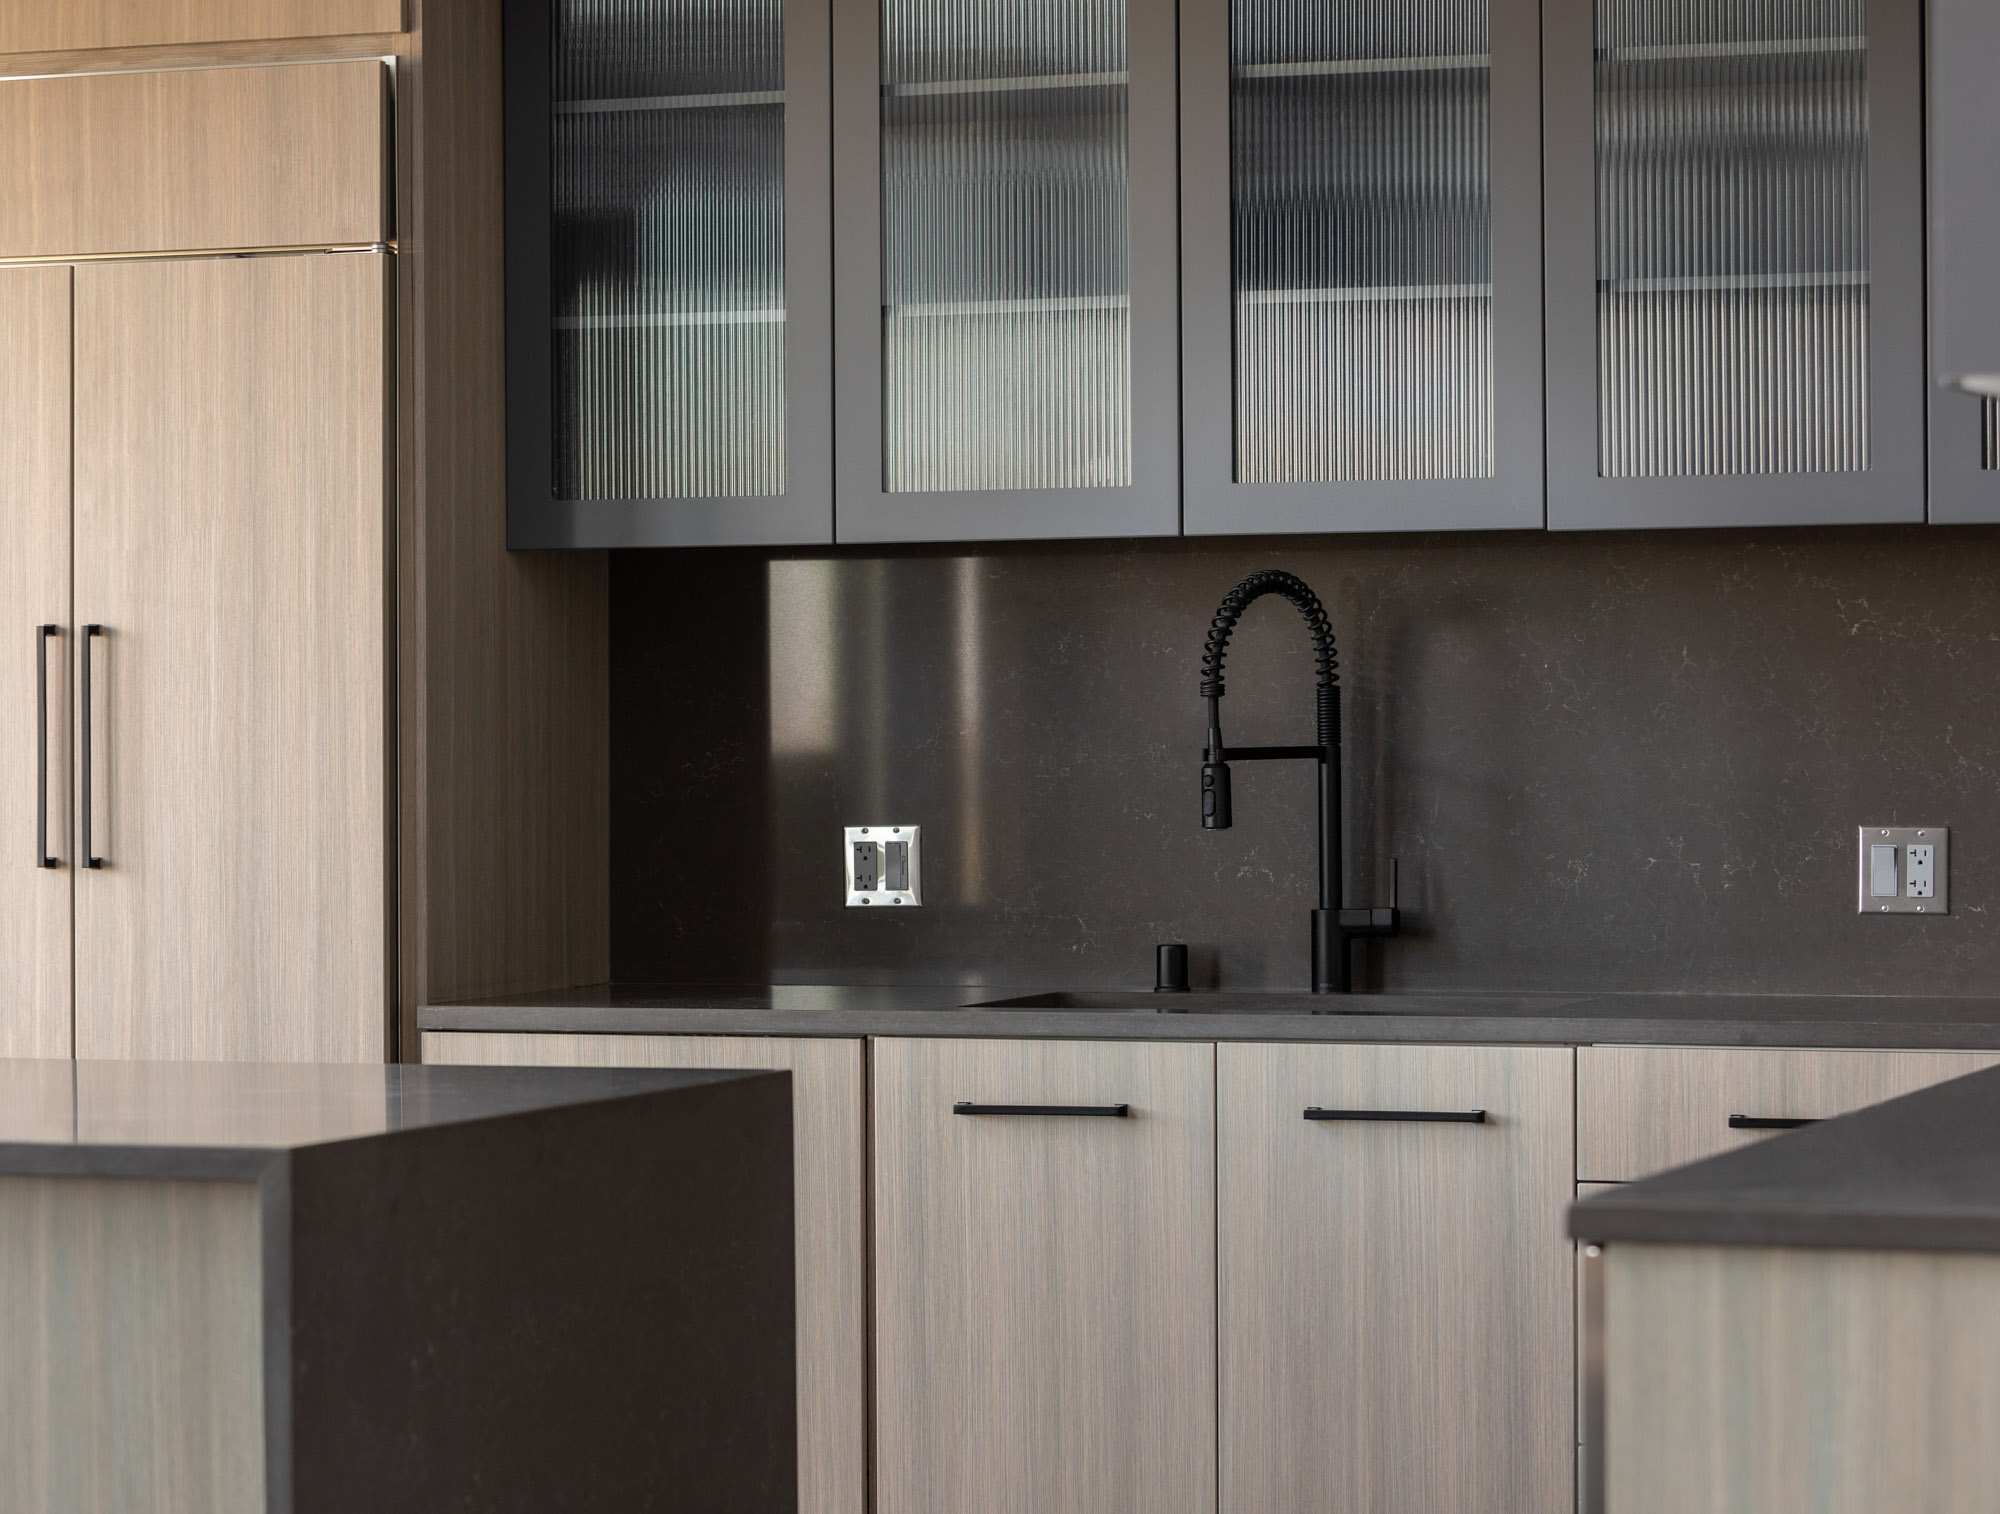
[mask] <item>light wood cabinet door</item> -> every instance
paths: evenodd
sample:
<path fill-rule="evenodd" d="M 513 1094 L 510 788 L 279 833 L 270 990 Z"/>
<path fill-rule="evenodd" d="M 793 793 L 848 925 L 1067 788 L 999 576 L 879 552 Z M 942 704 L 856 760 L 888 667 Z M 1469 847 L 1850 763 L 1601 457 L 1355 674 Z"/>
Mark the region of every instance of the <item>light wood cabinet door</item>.
<path fill-rule="evenodd" d="M 403 0 L 5 0 L 0 5 L 0 53 L 43 52 L 180 44 L 321 37 L 401 31 L 403 21 Z"/>
<path fill-rule="evenodd" d="M 1572 1054 L 1568 1048 L 1222 1045 L 1217 1052 L 1221 1514 L 1291 1514 L 1318 1508 L 1358 1514 L 1491 1510 L 1541 1514 L 1567 1507 L 1574 1479 L 1572 1250 L 1562 1228 L 1572 1194 Z M 1485 1112 L 1484 1123 L 1368 1119 L 1306 1120 L 1307 1108 L 1384 1114 Z"/>
<path fill-rule="evenodd" d="M 1202 1514 L 1215 1508 L 1213 1049 L 1210 1045 L 894 1039 L 874 1042 L 873 1102 L 875 1169 L 877 1514 Z M 1127 1107 L 1125 1117 L 953 1113 L 959 1104 Z"/>
<path fill-rule="evenodd" d="M 388 71 L 378 59 L 326 63 L 0 80 L 0 258 L 30 258 L 372 244 L 390 237 Z"/>
<path fill-rule="evenodd" d="M 66 651 L 70 643 L 70 271 L 66 268 L 0 268 L 0 510 L 0 606 L 7 607 L 7 651 L 0 661 L 0 801 L 5 810 L 0 841 L 0 1057 L 67 1057 L 71 1052 L 70 932 L 72 872 L 66 822 L 68 772 Z"/>
<path fill-rule="evenodd" d="M 423 1036 L 423 1060 L 431 1064 L 788 1069 L 793 1075 L 798 1300 L 799 1514 L 866 1514 L 867 1431 L 864 1051 L 859 1039 L 428 1032 Z"/>
<path fill-rule="evenodd" d="M 79 796 L 89 795 L 91 852 L 105 864 L 77 872 L 76 1051 L 80 1057 L 375 1061 L 385 1056 L 389 960 L 389 517 L 392 495 L 388 260 L 373 254 L 85 265 L 75 272 L 75 612 L 93 676 L 92 699 L 79 699 Z M 81 782 L 83 738 L 91 740 L 91 783 Z"/>
<path fill-rule="evenodd" d="M 1830 1118 L 2000 1063 L 2000 1053 L 1645 1047 L 1583 1047 L 1577 1054 L 1577 1179 L 1586 1182 L 1629 1182 L 1771 1136 L 1772 1128 L 1731 1128 L 1732 1116 L 1757 1120 Z"/>

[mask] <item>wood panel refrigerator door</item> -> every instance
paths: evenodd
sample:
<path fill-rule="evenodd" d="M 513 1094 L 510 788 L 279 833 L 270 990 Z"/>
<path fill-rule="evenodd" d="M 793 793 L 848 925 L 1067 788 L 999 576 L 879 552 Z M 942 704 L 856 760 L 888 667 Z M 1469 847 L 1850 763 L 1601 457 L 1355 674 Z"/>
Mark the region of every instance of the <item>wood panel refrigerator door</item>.
<path fill-rule="evenodd" d="M 0 595 L 8 648 L 0 662 L 0 799 L 4 853 L 0 853 L 0 1057 L 65 1057 L 71 1054 L 71 854 L 65 822 L 68 786 L 65 656 L 70 626 L 70 271 L 66 268 L 0 268 L 0 471 Z"/>
<path fill-rule="evenodd" d="M 76 271 L 76 616 L 104 633 L 78 638 L 91 660 L 92 696 L 83 706 L 79 740 L 90 744 L 90 848 L 104 865 L 78 873 L 76 1025 L 79 1057 L 374 1061 L 385 1055 L 389 911 L 388 534 L 392 453 L 387 259 L 377 255 L 327 255 L 87 266 Z"/>
<path fill-rule="evenodd" d="M 1572 1191 L 1572 1053 L 1566 1048 L 1244 1045 L 1217 1048 L 1221 1514 L 1291 1514 L 1311 1508 L 1382 1514 L 1416 1510 L 1552 1510 L 1568 1506 L 1574 1470 L 1572 1249 L 1562 1230 Z M 1485 1111 L 1485 1123 L 1304 1119 L 1308 1107 L 1385 1114 Z"/>
<path fill-rule="evenodd" d="M 1125 1514 L 1201 1514 L 1214 1509 L 1214 1366 L 1213 1047 L 1181 1044 L 885 1040 L 874 1043 L 877 1439 L 876 1514 Z M 958 1101 L 987 1105 L 1130 1106 L 1126 1117 L 953 1113 Z"/>

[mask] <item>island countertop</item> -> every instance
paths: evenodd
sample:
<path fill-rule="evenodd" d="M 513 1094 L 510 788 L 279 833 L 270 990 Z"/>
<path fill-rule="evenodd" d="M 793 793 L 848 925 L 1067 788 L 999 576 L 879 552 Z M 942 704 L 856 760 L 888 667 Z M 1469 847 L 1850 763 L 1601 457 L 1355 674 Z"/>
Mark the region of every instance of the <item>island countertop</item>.
<path fill-rule="evenodd" d="M 1361 993 L 1337 998 L 1272 992 L 1200 993 L 1155 996 L 1141 991 L 1069 991 L 1044 985 L 990 983 L 929 986 L 758 985 L 709 987 L 615 984 L 426 1006 L 419 1012 L 419 1030 L 658 1035 L 886 1036 L 1085 1039 L 1315 1041 L 1499 1044 L 1631 1044 L 1933 1050 L 2000 1050 L 2000 998 L 1640 993 Z"/>

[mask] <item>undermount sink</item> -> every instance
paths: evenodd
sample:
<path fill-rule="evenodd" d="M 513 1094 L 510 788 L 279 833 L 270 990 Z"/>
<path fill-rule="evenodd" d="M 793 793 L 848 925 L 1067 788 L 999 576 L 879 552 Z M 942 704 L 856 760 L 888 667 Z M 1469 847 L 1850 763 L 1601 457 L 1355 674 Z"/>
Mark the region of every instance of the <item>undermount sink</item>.
<path fill-rule="evenodd" d="M 992 1010 L 1233 1014 L 1384 1014 L 1394 1012 L 1390 1007 L 1371 1003 L 1369 996 L 1337 995 L 1265 991 L 1241 992 L 1056 991 L 1025 995 L 975 1004 L 966 1007 Z"/>

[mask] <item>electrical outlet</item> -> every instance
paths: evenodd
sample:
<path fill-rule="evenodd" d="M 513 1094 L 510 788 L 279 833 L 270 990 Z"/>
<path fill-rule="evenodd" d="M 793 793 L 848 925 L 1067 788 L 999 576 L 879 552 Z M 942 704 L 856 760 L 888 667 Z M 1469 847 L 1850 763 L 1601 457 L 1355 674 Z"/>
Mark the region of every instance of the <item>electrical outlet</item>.
<path fill-rule="evenodd" d="M 921 904 L 920 827 L 912 825 L 845 827 L 844 834 L 848 907 L 867 906 L 913 907 Z"/>
<path fill-rule="evenodd" d="M 1948 914 L 1948 828 L 1939 827 L 1863 827 L 1859 828 L 1859 913 Z"/>

